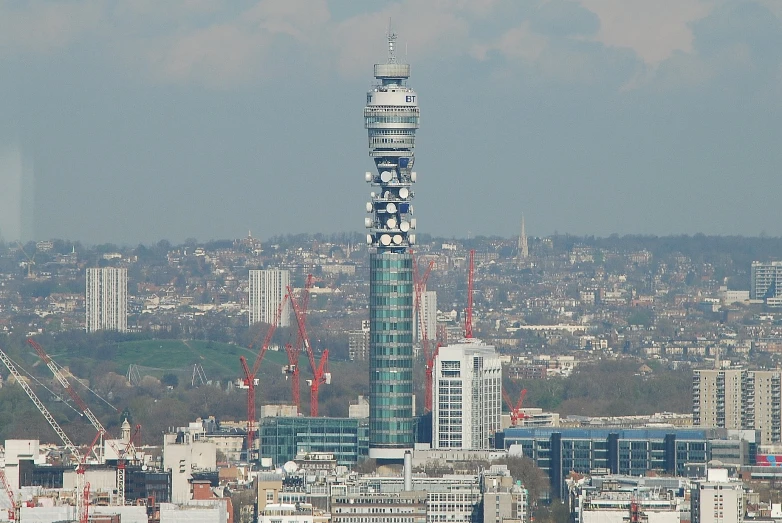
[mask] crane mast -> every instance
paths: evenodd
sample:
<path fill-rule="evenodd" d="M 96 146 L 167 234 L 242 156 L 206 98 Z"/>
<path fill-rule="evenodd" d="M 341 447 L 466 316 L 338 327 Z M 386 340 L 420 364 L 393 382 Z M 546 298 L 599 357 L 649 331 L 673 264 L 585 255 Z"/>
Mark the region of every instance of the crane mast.
<path fill-rule="evenodd" d="M 70 384 L 60 369 L 44 350 L 41 345 L 31 338 L 28 338 L 27 343 L 32 346 L 42 360 L 47 366 L 59 383 L 67 392 L 92 425 L 100 434 L 101 440 L 108 432 L 98 418 L 86 404 Z M 99 463 L 104 463 L 102 441 L 94 454 Z"/>
<path fill-rule="evenodd" d="M 0 349 L 0 359 L 34 404 L 38 409 L 61 440 L 66 448 L 71 454 L 71 459 L 75 459 L 78 465 L 76 470 L 77 476 L 76 499 L 76 507 L 81 516 L 83 510 L 82 503 L 84 503 L 84 493 L 81 487 L 84 480 L 85 462 L 85 458 L 73 443 L 61 427 L 22 376 L 17 369 L 15 365 L 5 352 Z M 97 440 L 102 435 L 99 431 L 95 439 L 90 447 L 89 453 Z"/>
<path fill-rule="evenodd" d="M 470 252 L 468 279 L 468 302 L 465 321 L 465 338 L 469 339 L 473 338 L 472 318 L 473 308 L 474 275 L 474 259 L 475 251 L 473 248 Z"/>
<path fill-rule="evenodd" d="M 267 332 L 262 345 L 257 355 L 252 369 L 250 369 L 244 356 L 240 356 L 240 362 L 244 373 L 243 384 L 248 388 L 247 407 L 247 456 L 249 461 L 253 446 L 254 435 L 255 407 L 255 398 L 256 376 L 260 368 L 261 363 L 270 343 L 281 317 L 283 309 L 287 301 L 290 297 L 290 288 L 287 293 L 282 299 L 275 314 L 274 320 Z M 249 346 L 250 350 L 255 346 L 260 336 L 260 332 Z"/>
<path fill-rule="evenodd" d="M 300 395 L 300 367 L 298 363 L 303 343 L 303 333 L 299 330 L 296 338 L 295 345 L 286 344 L 285 348 L 288 359 L 288 365 L 283 368 L 283 373 L 291 376 L 292 386 L 292 399 L 294 404 L 297 408 L 297 410 L 301 410 Z M 312 274 L 309 274 L 300 300 L 300 309 L 306 320 L 306 313 L 308 309 L 310 294 L 310 289 L 312 288 L 314 279 Z M 295 298 L 291 297 L 292 303 Z"/>
<path fill-rule="evenodd" d="M 0 349 L 0 359 L 22 388 L 61 440 L 66 448 L 76 460 L 78 463 L 82 463 L 82 455 L 58 423 L 19 372 L 14 364 L 4 352 Z"/>
<path fill-rule="evenodd" d="M 19 521 L 19 505 L 16 501 L 12 490 L 10 486 L 7 481 L 4 470 L 0 468 L 0 482 L 9 499 L 10 503 L 10 508 L 8 509 L 8 513 L 9 521 Z"/>
<path fill-rule="evenodd" d="M 299 306 L 294 299 L 291 301 L 302 338 L 303 344 L 306 350 L 313 374 L 313 379 L 308 381 L 310 388 L 310 409 L 312 418 L 319 416 L 319 386 L 322 384 L 330 384 L 331 376 L 327 369 L 328 359 L 328 350 L 324 350 L 319 364 L 316 362 L 307 332 L 305 322 L 304 316 Z M 288 293 L 292 295 L 292 289 L 288 286 Z"/>
<path fill-rule="evenodd" d="M 432 388 L 434 365 L 435 358 L 439 350 L 432 352 L 429 347 L 428 333 L 425 321 L 421 312 L 422 295 L 434 264 L 434 260 L 430 261 L 423 275 L 419 275 L 419 271 L 417 261 L 411 249 L 413 268 L 414 288 L 415 292 L 414 313 L 418 320 L 418 326 L 421 337 L 422 348 L 425 360 L 425 412 L 431 412 L 432 408 Z"/>

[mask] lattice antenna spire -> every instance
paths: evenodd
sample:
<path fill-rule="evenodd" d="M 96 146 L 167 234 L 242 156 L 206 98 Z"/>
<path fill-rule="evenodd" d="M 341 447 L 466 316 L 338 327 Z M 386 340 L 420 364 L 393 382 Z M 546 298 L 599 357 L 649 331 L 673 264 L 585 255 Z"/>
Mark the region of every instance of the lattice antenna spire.
<path fill-rule="evenodd" d="M 397 63 L 396 50 L 396 45 L 397 35 L 392 31 L 391 26 L 391 20 L 389 17 L 388 31 L 387 29 L 388 53 L 388 63 Z"/>

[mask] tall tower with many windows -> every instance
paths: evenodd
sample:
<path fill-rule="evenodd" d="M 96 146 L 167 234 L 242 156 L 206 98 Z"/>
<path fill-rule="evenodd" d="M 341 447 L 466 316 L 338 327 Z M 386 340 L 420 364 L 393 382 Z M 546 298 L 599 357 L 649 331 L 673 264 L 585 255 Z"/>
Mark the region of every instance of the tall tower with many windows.
<path fill-rule="evenodd" d="M 109 330 L 121 332 L 127 331 L 127 292 L 128 276 L 126 268 L 104 267 L 106 268 L 88 268 L 86 272 L 86 332 L 93 332 L 101 330 Z"/>
<path fill-rule="evenodd" d="M 290 284 L 290 271 L 280 269 L 267 269 L 263 270 L 250 270 L 248 287 L 249 299 L 249 326 L 261 322 L 270 324 L 274 323 L 277 312 L 287 292 L 287 288 Z M 290 327 L 290 302 L 286 301 L 277 322 L 277 326 Z"/>
<path fill-rule="evenodd" d="M 441 347 L 435 366 L 433 389 L 432 431 L 433 437 L 432 448 L 488 449 L 493 435 L 501 428 L 502 400 L 502 369 L 501 362 L 494 347 L 473 338 L 462 340 L 455 344 Z"/>
<path fill-rule="evenodd" d="M 370 257 L 370 377 L 370 457 L 383 460 L 402 460 L 405 451 L 414 447 L 413 394 L 413 278 L 410 248 L 415 242 L 415 220 L 412 216 L 412 185 L 417 179 L 413 170 L 415 134 L 419 124 L 418 94 L 407 85 L 411 66 L 399 62 L 395 54 L 396 34 L 388 33 L 388 63 L 374 65 L 375 86 L 367 94 L 367 104 L 364 110 L 365 126 L 368 132 L 369 154 L 375 165 L 375 171 L 366 173 L 365 180 L 374 187 L 366 207 L 365 226 L 368 230 L 367 242 L 373 251 Z"/>

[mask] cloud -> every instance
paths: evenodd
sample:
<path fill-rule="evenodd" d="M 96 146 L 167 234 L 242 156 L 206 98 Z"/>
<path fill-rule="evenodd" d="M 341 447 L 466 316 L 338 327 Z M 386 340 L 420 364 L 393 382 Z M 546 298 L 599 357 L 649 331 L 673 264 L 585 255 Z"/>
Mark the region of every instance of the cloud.
<path fill-rule="evenodd" d="M 8 55 L 34 53 L 41 54 L 60 49 L 72 43 L 89 31 L 98 27 L 103 17 L 103 3 L 97 0 L 86 0 L 67 2 L 47 2 L 40 0 L 32 0 L 24 3 L 0 2 L 0 55 Z"/>
<path fill-rule="evenodd" d="M 707 16 L 714 5 L 700 0 L 578 0 L 583 6 L 596 14 L 600 21 L 600 29 L 594 39 L 609 47 L 619 47 L 632 49 L 648 66 L 655 66 L 669 58 L 677 51 L 692 53 L 694 37 L 690 24 Z"/>
<path fill-rule="evenodd" d="M 127 51 L 131 59 L 134 45 L 144 49 L 144 60 L 139 65 L 146 68 L 153 78 L 168 82 L 192 82 L 219 89 L 228 88 L 246 83 L 263 75 L 268 67 L 267 58 L 280 37 L 307 48 L 317 45 L 318 34 L 328 22 L 329 14 L 325 0 L 307 0 L 296 2 L 281 0 L 262 0 L 233 16 L 222 16 L 223 22 L 202 25 L 190 24 L 171 33 L 142 40 L 131 44 Z M 184 10 L 195 9 L 194 13 L 201 14 L 205 7 L 201 3 L 181 2 Z"/>
<path fill-rule="evenodd" d="M 153 77 L 168 82 L 195 81 L 213 88 L 221 88 L 244 82 L 253 74 L 255 69 L 250 64 L 259 64 L 270 37 L 254 32 L 233 24 L 221 24 L 191 31 L 171 38 L 165 38 L 151 41 L 146 47 L 146 62 Z"/>
<path fill-rule="evenodd" d="M 495 74 L 509 74 L 519 65 L 535 66 L 534 75 L 571 82 L 590 82 L 609 73 L 626 75 L 618 84 L 630 89 L 655 81 L 655 73 L 667 60 L 673 60 L 665 84 L 680 76 L 686 85 L 713 77 L 712 64 L 699 64 L 690 75 L 686 69 L 693 61 L 680 55 L 706 55 L 699 45 L 698 26 L 724 6 L 744 2 L 769 9 L 782 18 L 781 0 L 539 0 L 528 3 L 504 0 L 406 0 L 351 6 L 348 17 L 333 16 L 341 9 L 325 0 L 66 0 L 53 1 L 35 0 L 28 2 L 0 2 L 0 56 L 24 53 L 57 54 L 83 38 L 119 69 L 150 82 L 187 83 L 222 89 L 253 83 L 269 75 L 281 75 L 311 67 L 333 67 L 342 76 L 366 76 L 367 65 L 385 59 L 385 35 L 389 18 L 399 30 L 398 53 L 415 64 L 457 57 L 487 62 Z M 509 60 L 508 72 L 490 61 L 496 55 Z M 637 56 L 635 65 L 626 65 Z"/>
<path fill-rule="evenodd" d="M 487 44 L 475 44 L 471 50 L 472 56 L 480 60 L 485 60 L 491 52 L 498 52 L 510 59 L 518 59 L 528 63 L 535 63 L 549 44 L 547 37 L 537 34 L 530 30 L 530 23 L 526 21 L 520 25 L 510 29 L 495 40 Z"/>

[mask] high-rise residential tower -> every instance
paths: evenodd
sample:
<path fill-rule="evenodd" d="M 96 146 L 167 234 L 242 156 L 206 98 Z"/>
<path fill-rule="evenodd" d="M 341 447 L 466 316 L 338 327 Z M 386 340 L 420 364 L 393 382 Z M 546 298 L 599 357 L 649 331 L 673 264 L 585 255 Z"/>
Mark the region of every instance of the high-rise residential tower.
<path fill-rule="evenodd" d="M 417 311 L 417 315 L 421 317 L 415 317 L 414 328 L 414 340 L 417 342 L 422 342 L 424 331 L 428 339 L 432 340 L 436 338 L 437 320 L 437 295 L 436 291 L 430 291 L 424 290 L 421 294 L 420 310 Z"/>
<path fill-rule="evenodd" d="M 110 330 L 122 332 L 127 331 L 127 289 L 128 277 L 126 268 L 104 267 L 106 268 L 88 268 L 86 272 L 86 332 L 94 332 L 100 330 Z"/>
<path fill-rule="evenodd" d="M 388 33 L 388 63 L 374 65 L 375 86 L 367 94 L 367 104 L 364 110 L 365 126 L 368 132 L 369 154 L 375 165 L 375 171 L 366 173 L 365 180 L 375 188 L 366 207 L 365 226 L 368 230 L 367 242 L 373 251 L 370 256 L 370 377 L 370 457 L 383 460 L 403 460 L 405 451 L 414 447 L 413 430 L 413 281 L 411 247 L 415 242 L 411 187 L 417 176 L 413 171 L 415 134 L 419 124 L 418 94 L 405 84 L 410 75 L 410 66 L 399 62 L 395 54 L 396 34 Z"/>
<path fill-rule="evenodd" d="M 249 326 L 261 322 L 270 324 L 274 323 L 280 304 L 287 293 L 287 288 L 290 284 L 290 274 L 288 270 L 269 269 L 265 270 L 249 270 Z M 286 301 L 277 324 L 279 326 L 290 326 L 290 302 Z"/>
<path fill-rule="evenodd" d="M 524 215 L 522 214 L 521 222 L 521 226 L 520 233 L 518 241 L 518 246 L 517 261 L 520 263 L 525 260 L 529 257 L 528 240 L 526 233 Z"/>
<path fill-rule="evenodd" d="M 766 445 L 782 442 L 782 407 L 780 407 L 780 395 L 782 395 L 782 370 L 752 370 L 733 368 L 731 369 L 713 369 L 695 370 L 693 376 L 693 424 L 697 426 L 716 427 L 731 429 L 755 430 L 760 432 L 760 443 Z"/>
<path fill-rule="evenodd" d="M 782 261 L 761 262 L 757 261 L 753 261 L 751 265 L 751 278 L 750 299 L 757 300 L 764 300 L 768 306 L 782 306 Z"/>

